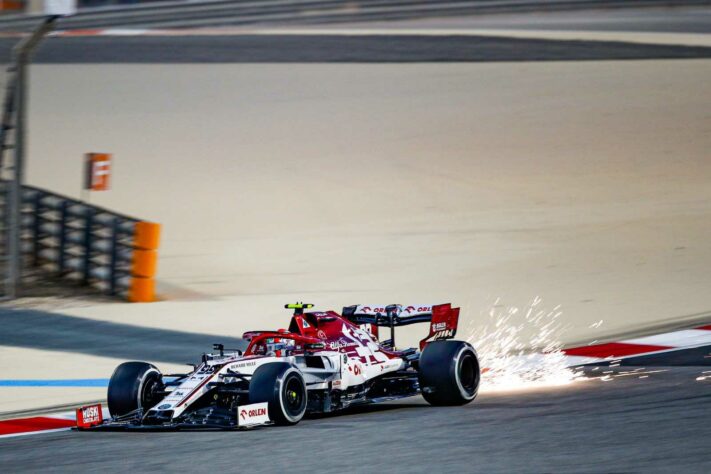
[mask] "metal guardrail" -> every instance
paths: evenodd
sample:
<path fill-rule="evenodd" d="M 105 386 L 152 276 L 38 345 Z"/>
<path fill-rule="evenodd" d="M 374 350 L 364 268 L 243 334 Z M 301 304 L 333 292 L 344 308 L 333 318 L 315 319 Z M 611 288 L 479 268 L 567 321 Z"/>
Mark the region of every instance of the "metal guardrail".
<path fill-rule="evenodd" d="M 83 284 L 96 286 L 112 295 L 122 294 L 132 301 L 152 301 L 154 297 L 154 281 L 160 225 L 142 221 L 41 189 L 24 185 L 26 94 L 26 71 L 32 53 L 41 40 L 53 28 L 58 16 L 49 16 L 36 26 L 32 34 L 24 37 L 15 47 L 15 62 L 8 70 L 9 76 L 3 107 L 0 131 L 0 273 L 3 277 L 0 298 L 15 299 L 23 282 L 23 270 L 29 253 L 33 267 L 41 267 L 61 277 L 78 278 Z M 14 151 L 10 161 L 7 151 Z M 8 142 L 11 134 L 14 143 Z"/>
<path fill-rule="evenodd" d="M 24 186 L 23 191 L 22 227 L 23 253 L 31 255 L 31 263 L 58 275 L 78 280 L 85 284 L 96 286 L 110 294 L 126 296 L 130 281 L 134 231 L 137 219 L 125 216 L 32 187 Z"/>
<path fill-rule="evenodd" d="M 157 252 L 157 235 L 147 235 L 146 229 L 154 233 L 159 232 L 158 224 L 149 223 L 74 199 L 31 186 L 22 186 L 21 247 L 25 263 L 40 269 L 46 274 L 57 276 L 95 287 L 105 293 L 125 298 L 131 301 L 152 301 L 154 297 L 154 281 Z M 0 182 L 0 196 L 7 186 L 8 182 Z"/>
<path fill-rule="evenodd" d="M 62 30 L 118 27 L 153 28 L 265 24 L 312 24 L 414 18 L 420 17 L 513 12 L 517 12 L 658 6 L 711 5 L 711 0 L 377 0 L 208 0 L 204 1 L 170 1 L 142 4 L 80 9 L 75 16 L 59 19 L 57 28 Z M 26 31 L 32 28 L 42 15 L 5 15 L 0 20 L 0 31 Z"/>

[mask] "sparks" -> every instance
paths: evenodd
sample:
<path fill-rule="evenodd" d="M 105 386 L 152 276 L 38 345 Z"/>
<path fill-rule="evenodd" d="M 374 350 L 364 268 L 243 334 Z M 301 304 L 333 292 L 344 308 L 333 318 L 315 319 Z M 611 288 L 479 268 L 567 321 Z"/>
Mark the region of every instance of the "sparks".
<path fill-rule="evenodd" d="M 488 311 L 488 323 L 476 330 L 470 323 L 470 336 L 466 339 L 478 350 L 481 366 L 487 368 L 482 374 L 481 392 L 509 390 L 518 390 L 570 384 L 581 377 L 578 372 L 568 367 L 560 339 L 563 329 L 558 319 L 562 313 L 559 305 L 547 311 L 541 308 L 542 298 L 536 297 L 525 311 L 521 311 L 516 307 L 501 308 L 498 298 Z"/>

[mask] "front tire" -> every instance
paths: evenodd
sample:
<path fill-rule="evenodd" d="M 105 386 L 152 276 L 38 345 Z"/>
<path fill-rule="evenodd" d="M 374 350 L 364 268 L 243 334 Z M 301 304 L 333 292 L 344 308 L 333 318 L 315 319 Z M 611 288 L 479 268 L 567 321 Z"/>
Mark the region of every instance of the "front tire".
<path fill-rule="evenodd" d="M 145 411 L 154 406 L 161 400 L 164 387 L 160 371 L 153 365 L 143 362 L 126 362 L 119 365 L 115 370 L 109 382 L 107 397 L 109 411 L 112 416 L 121 416 L 141 408 Z"/>
<path fill-rule="evenodd" d="M 307 393 L 306 386 L 301 373 L 297 368 L 286 362 L 266 363 L 256 369 L 250 381 L 249 392 L 250 403 L 258 403 L 267 402 L 269 417 L 278 425 L 294 425 L 302 419 L 306 411 L 307 401 Z"/>
<path fill-rule="evenodd" d="M 418 376 L 422 394 L 426 401 L 432 405 L 439 406 L 464 405 L 474 400 L 478 392 L 480 377 L 480 370 L 478 358 L 475 349 L 469 344 L 462 341 L 435 341 L 428 344 L 423 351 L 419 360 L 419 367 Z"/>

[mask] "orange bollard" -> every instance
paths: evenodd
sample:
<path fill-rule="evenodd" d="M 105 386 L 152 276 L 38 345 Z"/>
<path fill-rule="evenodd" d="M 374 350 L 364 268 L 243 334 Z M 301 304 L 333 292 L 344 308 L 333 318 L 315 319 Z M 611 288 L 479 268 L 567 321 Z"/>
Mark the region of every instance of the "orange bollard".
<path fill-rule="evenodd" d="M 161 224 L 143 221 L 140 221 L 135 224 L 134 233 L 134 248 L 143 249 L 154 250 L 158 249 L 160 236 Z"/>
<path fill-rule="evenodd" d="M 151 302 L 155 301 L 155 280 L 152 278 L 134 277 L 131 278 L 128 291 L 128 300 L 131 302 Z"/>
<path fill-rule="evenodd" d="M 151 302 L 156 301 L 155 290 L 155 282 L 154 277 L 156 273 L 157 265 L 157 250 L 159 246 L 160 234 L 161 228 L 160 224 L 143 221 L 135 223 L 134 232 L 133 250 L 131 264 L 131 274 L 127 296 L 129 301 L 134 302 Z"/>
<path fill-rule="evenodd" d="M 150 250 L 134 249 L 132 256 L 131 275 L 135 277 L 154 277 L 156 273 L 157 261 L 157 252 L 154 250 Z"/>

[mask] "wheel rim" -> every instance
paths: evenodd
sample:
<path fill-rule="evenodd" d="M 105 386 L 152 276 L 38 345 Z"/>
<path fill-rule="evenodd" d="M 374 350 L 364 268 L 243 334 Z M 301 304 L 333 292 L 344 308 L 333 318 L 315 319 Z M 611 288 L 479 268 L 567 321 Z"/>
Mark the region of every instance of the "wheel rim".
<path fill-rule="evenodd" d="M 161 399 L 159 394 L 163 389 L 164 387 L 160 378 L 158 377 L 151 377 L 143 384 L 141 396 L 141 405 L 144 409 L 148 409 L 156 405 Z"/>
<path fill-rule="evenodd" d="M 285 409 L 290 416 L 299 416 L 303 410 L 305 405 L 304 388 L 303 384 L 300 379 L 292 375 L 286 382 L 284 392 Z"/>
<path fill-rule="evenodd" d="M 471 396 L 475 392 L 477 388 L 479 375 L 478 370 L 478 364 L 474 356 L 470 353 L 466 353 L 462 355 L 459 364 L 459 381 L 463 389 Z"/>

